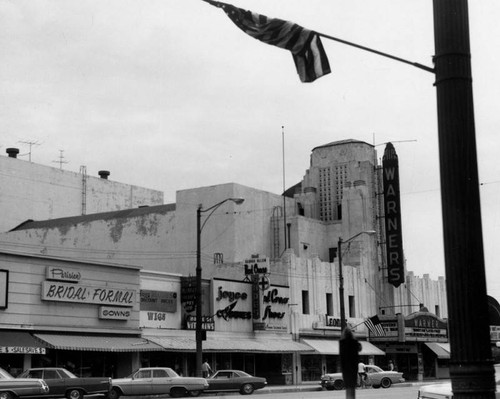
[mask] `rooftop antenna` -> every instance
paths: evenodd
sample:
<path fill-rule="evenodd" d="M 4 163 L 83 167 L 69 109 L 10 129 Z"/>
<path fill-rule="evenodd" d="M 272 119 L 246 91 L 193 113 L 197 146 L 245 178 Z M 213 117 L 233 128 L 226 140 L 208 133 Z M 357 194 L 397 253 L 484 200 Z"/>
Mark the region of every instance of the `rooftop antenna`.
<path fill-rule="evenodd" d="M 64 150 L 59 150 L 60 154 L 59 156 L 59 160 L 51 161 L 54 163 L 59 163 L 59 167 L 62 171 L 62 164 L 69 163 L 69 161 L 65 161 L 64 159 L 64 155 L 63 154 Z"/>
<path fill-rule="evenodd" d="M 28 151 L 29 158 L 29 162 L 31 162 L 32 145 L 33 146 L 42 144 L 37 141 L 26 140 L 22 141 L 22 140 L 17 142 L 29 145 L 29 153 Z M 20 156 L 23 156 L 27 154 L 25 154 L 20 154 Z"/>
<path fill-rule="evenodd" d="M 287 242 L 287 231 L 286 210 L 286 197 L 285 190 L 286 192 L 285 173 L 285 135 L 284 126 L 282 126 L 282 157 L 283 167 L 282 165 L 283 173 L 283 205 L 284 227 L 284 250 L 285 252 L 288 247 Z"/>

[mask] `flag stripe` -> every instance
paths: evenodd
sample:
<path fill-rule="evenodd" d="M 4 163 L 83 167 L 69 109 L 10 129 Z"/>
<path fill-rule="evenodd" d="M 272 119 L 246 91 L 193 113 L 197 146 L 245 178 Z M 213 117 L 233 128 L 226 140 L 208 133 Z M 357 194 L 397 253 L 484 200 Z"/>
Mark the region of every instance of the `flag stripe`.
<path fill-rule="evenodd" d="M 316 32 L 306 29 L 294 23 L 274 18 L 269 18 L 265 16 L 235 7 L 229 4 L 210 0 L 204 0 L 208 3 L 222 9 L 233 22 L 237 26 L 247 34 L 260 41 L 272 45 L 291 51 L 300 78 L 302 82 L 311 82 L 331 72 L 328 60 L 319 36 Z"/>
<path fill-rule="evenodd" d="M 365 320 L 364 324 L 365 324 L 370 331 L 371 332 L 376 336 L 385 336 L 386 334 L 384 329 L 377 315 L 375 315 Z"/>

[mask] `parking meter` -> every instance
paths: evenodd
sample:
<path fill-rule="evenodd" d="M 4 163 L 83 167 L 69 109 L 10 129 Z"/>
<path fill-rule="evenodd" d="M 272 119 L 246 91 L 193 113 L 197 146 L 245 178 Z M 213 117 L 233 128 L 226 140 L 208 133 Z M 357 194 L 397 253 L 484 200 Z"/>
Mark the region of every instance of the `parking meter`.
<path fill-rule="evenodd" d="M 345 388 L 348 392 L 350 390 L 353 394 L 357 384 L 359 355 L 360 344 L 355 338 L 349 327 L 346 327 L 342 333 L 340 341 L 340 360 Z"/>

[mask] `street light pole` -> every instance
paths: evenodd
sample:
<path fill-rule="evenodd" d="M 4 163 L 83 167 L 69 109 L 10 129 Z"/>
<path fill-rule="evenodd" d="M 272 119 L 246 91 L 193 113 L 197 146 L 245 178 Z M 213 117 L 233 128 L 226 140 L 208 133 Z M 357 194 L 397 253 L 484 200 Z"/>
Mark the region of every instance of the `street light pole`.
<path fill-rule="evenodd" d="M 347 243 L 351 241 L 359 236 L 363 234 L 367 234 L 371 235 L 377 233 L 373 230 L 366 230 L 368 231 L 363 231 L 351 237 L 344 242 L 342 238 L 343 237 L 339 237 L 338 244 L 338 249 L 339 271 L 339 294 L 340 316 L 340 323 L 341 335 L 346 327 L 345 305 L 344 298 L 344 283 L 342 261 L 342 244 Z"/>
<path fill-rule="evenodd" d="M 196 322 L 195 326 L 196 354 L 196 375 L 201 378 L 202 372 L 201 368 L 202 362 L 202 343 L 203 339 L 202 320 L 203 315 L 202 314 L 202 278 L 201 255 L 201 233 L 206 223 L 215 210 L 227 201 L 231 201 L 238 205 L 244 202 L 244 198 L 226 198 L 226 199 L 206 209 L 202 209 L 202 204 L 199 204 L 197 211 L 197 230 L 196 238 L 197 242 L 196 255 Z M 201 224 L 201 217 L 202 213 L 208 212 L 211 211 L 206 218 L 203 224 Z"/>
<path fill-rule="evenodd" d="M 351 330 L 347 326 L 345 314 L 344 293 L 344 283 L 342 265 L 342 244 L 344 241 L 339 236 L 338 245 L 339 273 L 339 293 L 341 336 L 339 343 L 339 349 L 341 368 L 346 390 L 346 398 L 351 399 L 355 399 L 355 389 L 357 380 L 359 345 Z M 369 234 L 371 235 L 377 233 L 373 230 L 366 231 L 363 231 L 346 240 L 345 243 L 349 242 L 362 234 Z"/>
<path fill-rule="evenodd" d="M 338 244 L 338 249 L 339 271 L 339 294 L 340 316 L 340 330 L 342 334 L 346 326 L 345 308 L 344 295 L 344 280 L 343 276 L 342 257 L 342 244 L 343 242 L 342 237 L 339 237 Z"/>

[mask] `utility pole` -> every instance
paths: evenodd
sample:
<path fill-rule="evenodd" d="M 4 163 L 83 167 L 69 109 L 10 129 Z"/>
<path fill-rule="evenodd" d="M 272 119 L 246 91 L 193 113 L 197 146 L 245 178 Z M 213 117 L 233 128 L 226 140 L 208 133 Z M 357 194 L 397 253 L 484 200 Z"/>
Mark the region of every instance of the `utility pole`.
<path fill-rule="evenodd" d="M 454 399 L 484 398 L 493 399 L 495 395 L 495 385 L 493 361 L 491 353 L 481 218 L 473 101 L 470 48 L 467 0 L 434 0 L 435 62 L 440 163 L 446 279 L 449 319 L 449 336 L 451 351 L 450 374 Z"/>

